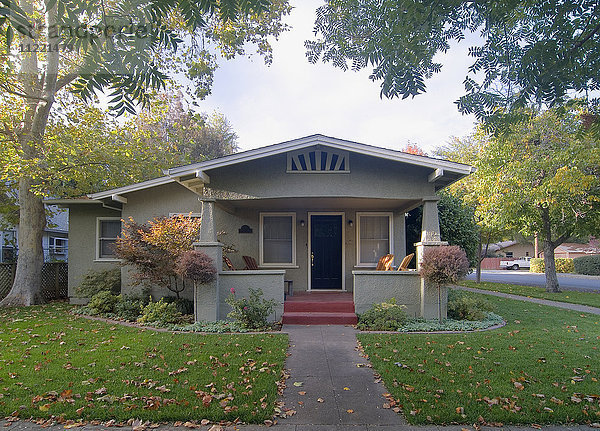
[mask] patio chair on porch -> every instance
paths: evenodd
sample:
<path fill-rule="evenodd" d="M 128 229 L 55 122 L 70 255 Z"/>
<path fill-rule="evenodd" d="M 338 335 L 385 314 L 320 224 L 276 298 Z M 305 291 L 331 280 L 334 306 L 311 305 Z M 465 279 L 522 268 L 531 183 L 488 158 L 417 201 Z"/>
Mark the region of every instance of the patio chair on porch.
<path fill-rule="evenodd" d="M 414 256 L 414 253 L 412 253 L 404 257 L 401 263 L 398 268 L 398 271 L 408 271 L 408 266 L 412 260 Z"/>
<path fill-rule="evenodd" d="M 376 271 L 389 271 L 393 268 L 391 268 L 394 258 L 394 254 L 386 254 L 379 259 L 376 269 Z"/>
<path fill-rule="evenodd" d="M 243 256 L 243 259 L 246 265 L 247 266 L 243 269 L 250 270 L 259 270 L 258 264 L 254 258 L 250 256 Z"/>
<path fill-rule="evenodd" d="M 222 258 L 223 262 L 226 266 L 228 270 L 235 271 L 235 267 L 233 265 L 231 261 L 227 256 L 223 255 Z"/>

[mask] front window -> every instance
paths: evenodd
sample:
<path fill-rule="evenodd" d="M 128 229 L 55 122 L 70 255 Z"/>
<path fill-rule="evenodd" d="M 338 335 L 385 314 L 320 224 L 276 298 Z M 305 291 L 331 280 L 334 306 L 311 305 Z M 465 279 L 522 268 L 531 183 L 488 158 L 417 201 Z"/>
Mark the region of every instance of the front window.
<path fill-rule="evenodd" d="M 49 237 L 49 253 L 54 254 L 62 255 L 66 254 L 68 246 L 68 239 L 64 238 L 56 237 Z"/>
<path fill-rule="evenodd" d="M 392 222 L 392 213 L 357 213 L 358 226 L 357 227 L 357 266 L 375 266 L 380 258 L 385 255 L 393 252 L 393 248 L 392 239 L 393 235 Z"/>
<path fill-rule="evenodd" d="M 120 218 L 99 218 L 97 228 L 97 259 L 117 259 L 116 252 L 116 242 L 121 232 L 121 222 Z"/>
<path fill-rule="evenodd" d="M 265 266 L 295 266 L 296 262 L 295 249 L 295 213 L 260 213 L 260 265 Z"/>

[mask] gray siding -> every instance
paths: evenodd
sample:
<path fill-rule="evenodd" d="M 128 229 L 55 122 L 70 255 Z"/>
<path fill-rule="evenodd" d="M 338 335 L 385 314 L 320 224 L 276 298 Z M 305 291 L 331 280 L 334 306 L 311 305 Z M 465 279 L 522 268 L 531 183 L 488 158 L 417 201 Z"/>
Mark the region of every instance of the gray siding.
<path fill-rule="evenodd" d="M 104 208 L 100 205 L 95 205 L 87 204 L 85 205 L 74 205 L 69 208 L 69 232 L 68 291 L 69 297 L 73 303 L 78 303 L 82 302 L 77 296 L 75 292 L 76 287 L 80 284 L 84 275 L 90 271 L 99 271 L 113 268 L 118 266 L 118 262 L 112 261 L 96 261 L 96 229 L 98 217 L 120 217 L 120 212 Z"/>

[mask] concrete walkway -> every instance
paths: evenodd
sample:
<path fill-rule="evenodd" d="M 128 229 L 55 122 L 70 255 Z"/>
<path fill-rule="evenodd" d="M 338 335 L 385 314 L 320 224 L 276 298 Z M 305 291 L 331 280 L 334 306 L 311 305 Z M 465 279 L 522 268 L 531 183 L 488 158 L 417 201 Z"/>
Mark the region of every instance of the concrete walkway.
<path fill-rule="evenodd" d="M 406 425 L 404 418 L 390 409 L 382 408 L 386 400 L 382 395 L 387 392 L 383 384 L 376 381 L 373 370 L 368 366 L 369 362 L 359 355 L 355 329 L 349 326 L 331 325 L 284 325 L 282 331 L 288 333 L 290 338 L 290 348 L 286 368 L 291 372 L 284 395 L 285 407 L 295 409 L 297 414 L 279 421 L 282 425 L 295 424 L 323 426 L 309 429 L 330 429 L 336 425 L 382 425 L 397 426 Z"/>
<path fill-rule="evenodd" d="M 600 308 L 577 304 L 554 301 L 544 299 L 534 298 L 511 294 L 480 289 L 458 286 L 450 286 L 454 289 L 468 291 L 505 298 L 529 302 L 560 308 L 586 313 L 600 315 Z"/>

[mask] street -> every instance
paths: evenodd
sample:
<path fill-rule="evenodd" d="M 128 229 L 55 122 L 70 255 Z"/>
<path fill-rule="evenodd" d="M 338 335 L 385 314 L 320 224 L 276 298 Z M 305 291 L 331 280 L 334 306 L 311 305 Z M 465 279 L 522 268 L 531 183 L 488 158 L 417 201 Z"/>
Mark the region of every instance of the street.
<path fill-rule="evenodd" d="M 545 274 L 531 273 L 527 270 L 483 270 L 481 280 L 484 281 L 540 287 L 545 287 Z M 586 276 L 570 274 L 557 274 L 559 282 L 560 288 L 566 290 L 595 291 L 600 292 L 600 276 Z M 467 280 L 475 280 L 475 272 L 466 277 Z"/>

